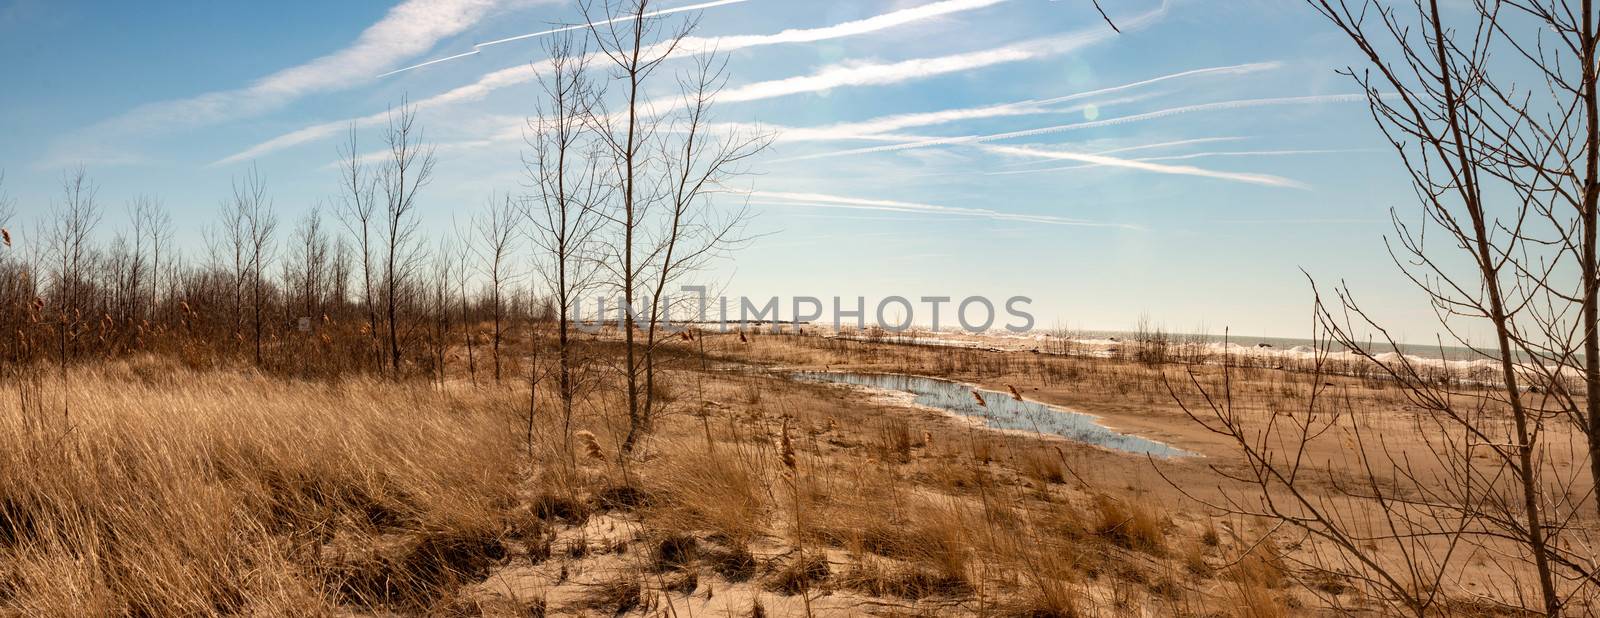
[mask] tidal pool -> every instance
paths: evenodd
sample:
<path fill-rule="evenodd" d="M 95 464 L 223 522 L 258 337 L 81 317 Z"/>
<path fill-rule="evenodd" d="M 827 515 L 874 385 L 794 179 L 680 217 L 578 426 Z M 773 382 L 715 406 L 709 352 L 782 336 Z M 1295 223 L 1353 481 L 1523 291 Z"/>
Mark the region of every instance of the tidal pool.
<path fill-rule="evenodd" d="M 1007 393 L 979 389 L 987 406 L 980 406 L 974 397 L 972 387 L 962 383 L 933 378 L 895 374 L 832 372 L 799 372 L 797 376 L 803 379 L 909 393 L 913 395 L 915 403 L 980 420 L 989 428 L 1049 434 L 1093 445 L 1125 452 L 1166 458 L 1188 456 L 1192 453 L 1156 441 L 1115 431 L 1100 424 L 1094 416 L 1032 401 L 1017 400 Z"/>

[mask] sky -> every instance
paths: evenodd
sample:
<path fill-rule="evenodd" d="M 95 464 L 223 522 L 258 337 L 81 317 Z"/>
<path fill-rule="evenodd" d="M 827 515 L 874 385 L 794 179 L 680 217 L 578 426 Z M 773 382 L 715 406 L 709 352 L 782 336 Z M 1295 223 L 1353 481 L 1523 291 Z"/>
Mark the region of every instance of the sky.
<path fill-rule="evenodd" d="M 1171 330 L 1298 338 L 1312 332 L 1311 278 L 1326 286 L 1345 281 L 1402 341 L 1429 342 L 1438 329 L 1423 296 L 1398 272 L 1384 246 L 1391 208 L 1410 221 L 1421 215 L 1402 168 L 1374 125 L 1358 87 L 1335 70 L 1360 63 L 1351 43 L 1303 3 L 1279 0 L 1122 0 L 1101 3 L 1122 32 L 1113 32 L 1088 0 L 675 0 L 657 3 L 668 20 L 696 17 L 699 36 L 727 60 L 728 82 L 713 111 L 716 122 L 758 125 L 776 137 L 746 175 L 749 243 L 706 275 L 734 296 L 905 297 L 1027 296 L 1039 328 L 1130 329 L 1142 314 Z M 179 242 L 194 255 L 232 181 L 254 165 L 264 178 L 283 222 L 337 195 L 336 147 L 349 121 L 375 146 L 384 110 L 409 98 L 438 153 L 437 177 L 420 196 L 425 232 L 443 235 L 499 193 L 524 191 L 520 126 L 539 101 L 534 69 L 545 56 L 541 36 L 494 42 L 580 21 L 579 7 L 570 0 L 409 0 L 402 2 L 149 3 L 0 0 L 0 165 L 26 231 L 59 197 L 62 174 L 81 165 L 99 186 L 107 236 L 124 223 L 123 204 L 139 195 L 155 196 L 175 216 Z"/>

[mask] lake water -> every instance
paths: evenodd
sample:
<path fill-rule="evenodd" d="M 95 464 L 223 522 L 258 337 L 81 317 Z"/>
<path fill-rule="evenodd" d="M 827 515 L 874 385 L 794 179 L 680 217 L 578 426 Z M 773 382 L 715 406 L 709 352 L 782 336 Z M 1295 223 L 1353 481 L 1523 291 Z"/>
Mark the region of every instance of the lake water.
<path fill-rule="evenodd" d="M 870 374 L 839 372 L 800 372 L 799 378 L 824 382 L 853 385 L 913 394 L 915 403 L 981 420 L 990 428 L 1050 434 L 1076 441 L 1124 452 L 1161 457 L 1175 457 L 1192 455 L 1187 452 L 1156 441 L 1115 431 L 1100 424 L 1094 416 L 1036 402 L 1015 399 L 1009 394 L 985 390 L 981 391 L 987 405 L 981 407 L 974 397 L 972 388 L 966 384 L 940 379 L 898 374 Z"/>

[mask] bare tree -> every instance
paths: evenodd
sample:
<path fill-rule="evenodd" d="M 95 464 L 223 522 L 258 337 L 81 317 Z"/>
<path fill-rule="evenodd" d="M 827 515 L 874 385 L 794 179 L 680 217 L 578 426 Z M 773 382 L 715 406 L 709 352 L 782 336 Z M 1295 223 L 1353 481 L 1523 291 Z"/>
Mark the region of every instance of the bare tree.
<path fill-rule="evenodd" d="M 430 311 L 433 315 L 434 334 L 432 338 L 433 346 L 432 355 L 438 382 L 443 387 L 446 377 L 447 359 L 452 327 L 453 295 L 454 290 L 453 273 L 455 249 L 451 245 L 450 237 L 446 236 L 440 241 L 429 268 L 430 290 Z"/>
<path fill-rule="evenodd" d="M 487 280 L 488 298 L 493 326 L 491 345 L 495 382 L 502 380 L 501 346 L 506 326 L 506 308 L 502 294 L 513 279 L 511 254 L 515 249 L 519 215 L 518 209 L 509 194 L 499 198 L 491 197 L 484 211 L 476 218 L 474 226 L 480 242 L 474 245 L 478 255 L 479 270 Z"/>
<path fill-rule="evenodd" d="M 84 168 L 80 167 L 63 177 L 61 200 L 52 205 L 51 228 L 46 236 L 47 253 L 55 265 L 51 286 L 59 318 L 59 352 L 64 363 L 70 353 L 68 342 L 76 338 L 71 334 L 81 324 L 85 313 L 93 310 L 89 304 L 91 289 L 89 277 L 94 257 L 93 253 L 92 234 L 102 218 L 97 200 L 99 187 L 89 179 Z"/>
<path fill-rule="evenodd" d="M 379 340 L 378 310 L 374 295 L 374 247 L 377 176 L 369 173 L 359 153 L 357 132 L 353 123 L 347 131 L 348 141 L 340 147 L 341 195 L 340 220 L 354 239 L 354 250 L 359 253 L 361 277 L 361 300 L 375 368 L 382 369 L 384 365 Z"/>
<path fill-rule="evenodd" d="M 268 264 L 274 257 L 273 237 L 277 223 L 271 200 L 266 196 L 266 185 L 257 168 L 252 166 L 242 179 L 234 180 L 231 208 L 235 263 L 243 280 L 238 284 L 241 289 L 248 284 L 251 299 L 253 352 L 255 364 L 261 365 L 264 328 L 264 312 L 268 302 L 265 296 L 268 291 L 264 274 Z"/>
<path fill-rule="evenodd" d="M 292 276 L 298 286 L 297 299 L 300 311 L 299 315 L 315 319 L 326 313 L 325 305 L 333 295 L 329 289 L 330 269 L 330 246 L 322 225 L 321 205 L 317 205 L 305 213 L 295 227 L 295 252 Z"/>
<path fill-rule="evenodd" d="M 91 238 L 102 216 L 97 202 L 98 188 L 88 177 L 86 170 L 81 166 L 63 176 L 61 200 L 53 203 L 49 230 L 44 233 L 47 257 L 54 265 L 50 286 L 57 315 L 57 348 L 59 371 L 63 386 L 62 417 L 64 422 L 70 421 L 70 404 L 66 386 L 68 358 L 77 352 L 77 333 L 84 323 L 84 314 L 93 310 L 89 303 L 91 291 L 90 275 L 95 257 Z"/>
<path fill-rule="evenodd" d="M 690 74 L 677 80 L 678 99 L 663 105 L 649 100 L 647 90 L 663 63 L 677 54 L 696 22 L 684 21 L 678 29 L 662 30 L 658 20 L 649 16 L 651 0 L 617 0 L 597 10 L 591 2 L 582 5 L 592 38 L 621 87 L 620 111 L 613 113 L 596 103 L 590 121 L 611 156 L 617 205 L 609 216 L 618 234 L 606 263 L 623 295 L 624 370 L 628 393 L 629 429 L 620 453 L 630 454 L 641 436 L 649 432 L 654 401 L 650 391 L 654 381 L 656 340 L 665 286 L 732 243 L 742 215 L 735 214 L 716 221 L 706 199 L 738 172 L 737 165 L 763 148 L 767 142 L 759 137 L 727 136 L 719 140 L 706 136 L 711 102 L 722 83 L 721 64 L 711 55 L 703 56 Z M 637 342 L 639 301 L 647 303 L 643 348 Z"/>
<path fill-rule="evenodd" d="M 642 360 L 636 347 L 635 298 L 644 278 L 636 259 L 636 237 L 641 236 L 648 204 L 658 197 L 647 194 L 652 188 L 645 176 L 649 171 L 647 142 L 653 137 L 655 125 L 648 116 L 646 84 L 686 34 L 686 30 L 668 34 L 664 44 L 651 44 L 659 34 L 656 20 L 646 17 L 651 0 L 625 0 L 606 3 L 598 15 L 592 3 L 583 3 L 585 20 L 600 51 L 608 60 L 615 80 L 622 83 L 623 111 L 615 116 L 598 107 L 592 115 L 598 132 L 612 156 L 620 206 L 612 217 L 620 228 L 616 245 L 609 248 L 615 261 L 607 261 L 623 297 L 622 334 L 624 341 L 624 375 L 627 392 L 629 430 L 619 455 L 630 453 L 649 420 L 645 417 L 640 384 Z"/>
<path fill-rule="evenodd" d="M 430 181 L 435 160 L 433 147 L 424 144 L 422 128 L 416 124 L 416 108 L 402 99 L 399 109 L 391 109 L 385 136 L 387 157 L 378 182 L 385 203 L 384 252 L 384 306 L 389 358 L 393 374 L 399 376 L 402 356 L 402 335 L 399 324 L 402 294 L 418 266 L 416 251 L 418 222 L 416 210 L 418 193 Z"/>
<path fill-rule="evenodd" d="M 229 331 L 227 335 L 228 339 L 236 343 L 242 340 L 245 289 L 251 269 L 249 255 L 249 227 L 244 209 L 247 204 L 239 199 L 231 198 L 222 201 L 218 213 L 218 220 L 207 232 L 206 239 L 214 266 L 227 272 L 229 293 L 228 298 Z"/>
<path fill-rule="evenodd" d="M 467 352 L 469 378 L 476 387 L 476 358 L 474 326 L 475 320 L 470 307 L 470 296 L 467 286 L 472 277 L 472 257 L 474 253 L 472 235 L 459 229 L 455 233 L 459 243 L 451 256 L 455 284 L 457 288 L 456 298 L 459 302 L 459 307 L 464 341 Z"/>
<path fill-rule="evenodd" d="M 1305 413 L 1252 426 L 1235 413 L 1226 387 L 1193 385 L 1207 399 L 1196 419 L 1233 440 L 1251 464 L 1243 480 L 1257 487 L 1258 503 L 1232 501 L 1223 510 L 1266 516 L 1332 545 L 1331 560 L 1310 565 L 1329 572 L 1348 571 L 1397 608 L 1419 615 L 1439 609 L 1450 592 L 1441 588 L 1469 557 L 1493 556 L 1502 573 L 1477 601 L 1553 616 L 1590 606 L 1599 584 L 1590 534 L 1600 460 L 1600 338 L 1597 328 L 1597 204 L 1600 200 L 1600 98 L 1596 94 L 1596 14 L 1591 1 L 1482 0 L 1441 10 L 1438 0 L 1397 4 L 1379 0 L 1307 0 L 1311 6 L 1353 42 L 1369 63 L 1367 70 L 1344 70 L 1366 91 L 1372 115 L 1409 174 L 1424 217 L 1421 224 L 1407 224 L 1397 213 L 1390 251 L 1398 267 L 1428 295 L 1445 336 L 1495 366 L 1488 389 L 1450 379 L 1405 358 L 1379 358 L 1368 333 L 1393 350 L 1397 343 L 1343 286 L 1331 307 L 1318 302 L 1318 323 L 1330 341 L 1367 358 L 1420 409 L 1421 452 L 1405 452 L 1365 429 L 1346 404 L 1321 403 L 1315 386 Z M 1339 497 L 1379 513 L 1364 519 L 1339 499 L 1315 499 L 1299 485 L 1313 473 L 1303 454 L 1313 440 L 1349 438 L 1363 482 L 1338 489 Z M 1558 422 L 1579 436 L 1590 464 L 1587 477 L 1560 462 Z M 1403 559 L 1387 560 L 1369 548 L 1386 544 Z M 1475 345 L 1469 334 L 1482 330 L 1493 335 L 1490 345 Z"/>
<path fill-rule="evenodd" d="M 343 308 L 350 301 L 349 290 L 350 277 L 353 270 L 353 254 L 349 244 L 341 236 L 333 243 L 333 252 L 329 268 L 329 281 L 328 288 L 332 305 L 337 308 Z"/>
<path fill-rule="evenodd" d="M 678 139 L 661 142 L 660 160 L 668 192 L 663 226 L 649 257 L 653 287 L 646 334 L 645 391 L 653 394 L 656 371 L 654 348 L 660 343 L 660 325 L 672 307 L 667 298 L 669 286 L 704 267 L 708 261 L 745 242 L 740 233 L 747 212 L 740 206 L 717 209 L 711 199 L 744 170 L 741 165 L 771 144 L 769 135 L 734 132 L 712 135 L 707 128 L 712 104 L 725 82 L 725 64 L 713 56 L 701 56 L 693 72 L 680 80 L 682 114 L 672 117 L 670 130 L 665 133 Z M 653 419 L 654 398 L 646 397 L 644 418 Z"/>
<path fill-rule="evenodd" d="M 142 270 L 145 274 L 141 278 L 141 287 L 148 285 L 148 293 L 139 293 L 139 302 L 146 312 L 155 312 L 161 295 L 161 287 L 163 260 L 172 241 L 174 232 L 171 216 L 165 209 L 160 200 L 154 197 L 142 195 L 134 199 L 129 215 L 141 264 L 148 264 Z M 148 254 L 148 262 L 143 258 Z M 142 284 L 146 278 L 148 283 Z"/>
<path fill-rule="evenodd" d="M 585 129 L 597 94 L 588 79 L 587 51 L 576 44 L 573 36 L 557 36 L 546 46 L 551 70 L 540 79 L 544 94 L 535 117 L 529 119 L 523 164 L 536 198 L 526 202 L 531 240 L 541 253 L 535 267 L 541 269 L 554 307 L 557 345 L 557 390 L 561 402 L 564 444 L 570 449 L 572 412 L 576 383 L 571 317 L 584 291 L 592 286 L 595 272 L 592 259 L 594 233 L 603 220 L 596 210 L 606 197 L 606 187 L 594 137 Z"/>

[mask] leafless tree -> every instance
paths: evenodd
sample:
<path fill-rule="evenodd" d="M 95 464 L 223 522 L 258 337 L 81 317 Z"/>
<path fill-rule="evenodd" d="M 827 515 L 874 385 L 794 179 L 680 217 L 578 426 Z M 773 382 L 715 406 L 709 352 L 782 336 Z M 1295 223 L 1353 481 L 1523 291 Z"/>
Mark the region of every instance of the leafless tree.
<path fill-rule="evenodd" d="M 227 271 L 229 294 L 228 300 L 229 330 L 227 336 L 230 341 L 239 342 L 242 338 L 244 298 L 250 270 L 249 251 L 249 227 L 241 201 L 231 198 L 222 201 L 218 213 L 218 219 L 207 232 L 206 239 L 213 263 L 219 270 Z"/>
<path fill-rule="evenodd" d="M 325 305 L 334 293 L 329 289 L 331 280 L 330 245 L 322 224 L 322 207 L 318 204 L 304 214 L 295 228 L 295 252 L 291 275 L 298 288 L 299 315 L 315 320 L 326 314 Z"/>
<path fill-rule="evenodd" d="M 418 266 L 417 245 L 417 198 L 421 189 L 430 182 L 435 161 L 433 148 L 424 143 L 422 129 L 416 122 L 416 108 L 403 99 L 400 107 L 390 111 L 385 137 L 387 156 L 377 181 L 385 203 L 384 237 L 384 306 L 389 358 L 392 372 L 398 377 L 402 356 L 402 335 L 399 324 L 402 294 Z"/>
<path fill-rule="evenodd" d="M 476 387 L 476 371 L 475 322 L 470 305 L 470 295 L 468 291 L 468 285 L 472 278 L 474 249 L 471 234 L 458 229 L 456 233 L 458 244 L 450 256 L 453 266 L 454 281 L 456 286 L 464 341 L 467 353 L 469 378 Z"/>
<path fill-rule="evenodd" d="M 93 311 L 89 303 L 91 292 L 90 276 L 95 258 L 92 236 L 101 219 L 101 212 L 97 202 L 98 186 L 89 179 L 86 170 L 81 166 L 63 176 L 61 200 L 53 203 L 48 232 L 44 232 L 46 247 L 45 254 L 54 266 L 50 285 L 57 316 L 57 344 L 58 364 L 63 387 L 62 422 L 70 421 L 70 402 L 65 388 L 69 358 L 77 352 L 78 331 L 84 324 L 84 315 Z"/>
<path fill-rule="evenodd" d="M 564 443 L 570 448 L 572 407 L 577 387 L 571 318 L 576 304 L 594 282 L 593 243 L 596 229 L 603 221 L 596 209 L 604 202 L 606 186 L 595 137 L 586 130 L 596 92 L 588 79 L 587 52 L 572 36 L 557 36 L 546 46 L 550 71 L 540 79 L 544 95 L 535 117 L 529 119 L 525 137 L 528 147 L 523 156 L 524 168 L 535 197 L 525 202 L 531 240 L 537 248 L 536 269 L 541 271 L 554 307 L 557 346 L 556 353 L 557 393 L 561 402 Z"/>
<path fill-rule="evenodd" d="M 161 295 L 161 290 L 164 262 L 163 257 L 169 257 L 168 250 L 173 238 L 174 232 L 171 216 L 160 200 L 154 197 L 141 195 L 132 202 L 129 215 L 135 243 L 145 275 L 141 277 L 141 282 L 147 278 L 148 294 L 139 294 L 139 301 L 144 307 L 144 311 L 155 311 Z M 143 259 L 147 254 L 148 260 Z"/>
<path fill-rule="evenodd" d="M 487 294 L 492 321 L 491 346 L 495 382 L 502 380 L 501 348 L 506 326 L 506 304 L 503 295 L 507 286 L 513 283 L 512 257 L 518 232 L 519 209 L 508 194 L 500 197 L 491 197 L 483 212 L 479 214 L 474 223 L 475 231 L 480 242 L 473 245 L 478 254 L 478 265 L 480 273 L 486 278 Z"/>
<path fill-rule="evenodd" d="M 1450 380 L 1403 356 L 1379 358 L 1370 334 L 1391 350 L 1397 343 L 1342 285 L 1334 303 L 1317 305 L 1317 322 L 1329 341 L 1367 358 L 1424 413 L 1417 417 L 1421 451 L 1406 452 L 1363 427 L 1360 416 L 1315 385 L 1304 413 L 1252 424 L 1235 413 L 1226 386 L 1191 384 L 1206 399 L 1195 418 L 1234 441 L 1251 465 L 1240 479 L 1257 487 L 1258 502 L 1231 501 L 1223 510 L 1265 516 L 1326 543 L 1330 553 L 1309 566 L 1352 574 L 1394 607 L 1420 616 L 1444 606 L 1463 560 L 1489 558 L 1502 572 L 1475 601 L 1553 616 L 1594 610 L 1597 554 L 1590 538 L 1600 466 L 1600 336 L 1597 325 L 1596 207 L 1600 197 L 1600 112 L 1597 108 L 1596 15 L 1591 1 L 1482 0 L 1441 10 L 1438 0 L 1400 4 L 1377 0 L 1307 0 L 1311 6 L 1357 46 L 1369 67 L 1343 71 L 1366 91 L 1372 115 L 1410 176 L 1424 217 L 1419 225 L 1397 215 L 1390 250 L 1398 267 L 1428 295 L 1446 337 L 1495 366 L 1490 388 Z M 1357 485 L 1336 487 L 1338 498 L 1315 498 L 1302 485 L 1313 472 L 1306 445 L 1320 439 L 1348 439 L 1361 479 Z M 1558 422 L 1585 443 L 1579 448 L 1562 450 Z M 1587 478 L 1561 460 L 1588 457 Z M 1475 330 L 1492 334 L 1489 346 L 1470 340 Z"/>
<path fill-rule="evenodd" d="M 91 289 L 89 276 L 94 258 L 92 236 L 101 219 L 101 212 L 97 200 L 99 187 L 88 178 L 85 168 L 80 167 L 63 177 L 61 200 L 52 204 L 51 228 L 46 235 L 47 253 L 55 265 L 51 285 L 59 319 L 59 352 L 64 363 L 70 353 L 68 343 L 76 338 L 71 334 L 81 325 L 85 313 L 93 309 L 88 305 Z"/>
<path fill-rule="evenodd" d="M 654 401 L 650 388 L 654 379 L 658 325 L 665 286 L 732 243 L 742 214 L 716 219 L 707 199 L 738 171 L 737 166 L 767 145 L 762 137 L 726 136 L 717 140 L 706 134 L 711 103 L 722 83 L 721 63 L 712 55 L 702 55 L 691 73 L 676 80 L 678 95 L 671 103 L 652 102 L 647 91 L 665 62 L 679 54 L 681 45 L 697 24 L 689 20 L 670 30 L 661 28 L 662 22 L 649 16 L 651 0 L 615 0 L 597 8 L 591 1 L 582 5 L 592 38 L 620 87 L 620 110 L 612 113 L 599 103 L 592 108 L 591 123 L 611 158 L 616 207 L 609 213 L 617 238 L 604 262 L 623 295 L 624 371 L 628 394 L 629 430 L 620 450 L 628 455 L 650 427 Z M 643 347 L 637 341 L 639 301 L 648 302 Z"/>
<path fill-rule="evenodd" d="M 663 225 L 646 262 L 652 270 L 650 315 L 646 331 L 645 392 L 654 392 L 656 361 L 655 348 L 660 342 L 660 327 L 672 305 L 667 299 L 669 287 L 703 268 L 709 261 L 746 242 L 740 234 L 747 212 L 740 205 L 717 208 L 710 202 L 736 177 L 746 172 L 742 165 L 770 145 L 770 135 L 733 132 L 712 135 L 708 129 L 712 105 L 725 81 L 725 63 L 712 56 L 700 56 L 694 71 L 680 80 L 682 113 L 671 117 L 669 134 L 676 139 L 661 141 L 659 155 L 667 189 Z M 653 418 L 654 398 L 646 397 L 644 415 L 647 420 Z"/>
<path fill-rule="evenodd" d="M 274 258 L 275 248 L 273 238 L 277 223 L 271 200 L 266 193 L 266 185 L 257 168 L 252 166 L 241 179 L 234 179 L 230 210 L 235 265 L 242 280 L 238 284 L 241 293 L 245 285 L 250 289 L 254 362 L 259 365 L 262 361 L 262 350 L 264 331 L 264 313 L 268 302 L 265 296 L 268 290 L 265 274 L 267 266 Z"/>
<path fill-rule="evenodd" d="M 352 248 L 341 236 L 333 243 L 333 252 L 330 264 L 328 289 L 331 296 L 332 303 L 341 307 L 350 301 L 349 290 L 350 278 L 354 268 Z"/>
<path fill-rule="evenodd" d="M 430 312 L 433 317 L 432 357 L 438 382 L 443 387 L 446 378 L 447 360 L 452 328 L 452 315 L 455 301 L 454 292 L 456 288 L 453 278 L 456 250 L 452 247 L 450 238 L 447 236 L 440 240 L 429 267 L 430 295 Z"/>
<path fill-rule="evenodd" d="M 360 254 L 361 300 L 375 368 L 383 368 L 383 355 L 379 343 L 378 306 L 374 296 L 374 240 L 375 230 L 377 177 L 368 171 L 358 151 L 358 136 L 353 123 L 347 131 L 347 142 L 340 147 L 341 195 L 339 218 L 354 240 L 354 250 Z"/>

